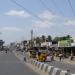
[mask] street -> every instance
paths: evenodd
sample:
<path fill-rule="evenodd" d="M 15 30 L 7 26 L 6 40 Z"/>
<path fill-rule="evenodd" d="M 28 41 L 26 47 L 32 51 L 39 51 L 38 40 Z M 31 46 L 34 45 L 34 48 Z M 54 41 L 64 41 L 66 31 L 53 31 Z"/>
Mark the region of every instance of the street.
<path fill-rule="evenodd" d="M 22 62 L 16 58 L 14 54 L 9 52 L 7 54 L 4 52 L 1 53 L 0 51 L 0 75 L 39 75 L 37 74 L 32 70 L 29 68 L 24 64 L 22 63 L 24 62 Z"/>

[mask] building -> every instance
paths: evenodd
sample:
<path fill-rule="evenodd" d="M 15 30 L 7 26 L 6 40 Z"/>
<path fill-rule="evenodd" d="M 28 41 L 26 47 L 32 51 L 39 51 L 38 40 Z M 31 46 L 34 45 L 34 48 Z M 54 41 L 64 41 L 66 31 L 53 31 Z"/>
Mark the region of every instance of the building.
<path fill-rule="evenodd" d="M 3 46 L 4 42 L 3 40 L 0 40 L 0 50 L 3 50 Z"/>
<path fill-rule="evenodd" d="M 42 44 L 41 42 L 41 47 L 51 47 L 52 46 L 52 42 L 43 42 Z"/>
<path fill-rule="evenodd" d="M 67 57 L 73 55 L 75 56 L 75 43 L 71 43 L 71 40 L 63 40 L 58 42 L 58 47 L 62 54 L 63 52 Z"/>

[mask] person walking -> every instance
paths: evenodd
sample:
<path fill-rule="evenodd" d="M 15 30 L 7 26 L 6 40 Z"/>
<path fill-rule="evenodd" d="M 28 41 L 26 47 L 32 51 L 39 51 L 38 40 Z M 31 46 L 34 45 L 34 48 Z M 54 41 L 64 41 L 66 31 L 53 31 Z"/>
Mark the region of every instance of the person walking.
<path fill-rule="evenodd" d="M 63 54 L 59 54 L 59 61 L 61 61 L 63 56 Z"/>
<path fill-rule="evenodd" d="M 24 57 L 24 61 L 26 61 L 26 52 L 24 51 L 23 53 Z"/>
<path fill-rule="evenodd" d="M 51 60 L 52 61 L 54 61 L 54 55 L 52 53 Z"/>

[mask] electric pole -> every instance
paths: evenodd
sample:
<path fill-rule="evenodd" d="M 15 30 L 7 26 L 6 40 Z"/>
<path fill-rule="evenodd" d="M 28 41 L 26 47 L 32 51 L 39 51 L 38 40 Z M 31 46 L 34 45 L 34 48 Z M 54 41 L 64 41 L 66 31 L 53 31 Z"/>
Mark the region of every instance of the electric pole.
<path fill-rule="evenodd" d="M 31 45 L 33 48 L 33 30 L 31 30 Z"/>
<path fill-rule="evenodd" d="M 33 30 L 31 30 L 31 40 L 33 40 Z"/>

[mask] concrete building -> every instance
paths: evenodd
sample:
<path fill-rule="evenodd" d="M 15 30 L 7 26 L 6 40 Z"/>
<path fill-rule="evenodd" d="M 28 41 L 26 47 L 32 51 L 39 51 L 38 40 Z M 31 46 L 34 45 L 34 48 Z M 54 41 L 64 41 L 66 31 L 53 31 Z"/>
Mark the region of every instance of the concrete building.
<path fill-rule="evenodd" d="M 42 44 L 41 42 L 41 47 L 51 47 L 52 46 L 52 42 L 43 42 Z"/>

